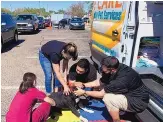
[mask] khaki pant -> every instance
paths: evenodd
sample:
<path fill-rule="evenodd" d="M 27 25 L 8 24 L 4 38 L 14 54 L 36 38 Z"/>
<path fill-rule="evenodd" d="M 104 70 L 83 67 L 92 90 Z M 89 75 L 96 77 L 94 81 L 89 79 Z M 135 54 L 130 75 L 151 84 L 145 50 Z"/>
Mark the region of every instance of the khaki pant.
<path fill-rule="evenodd" d="M 109 111 L 113 111 L 122 110 L 126 111 L 128 106 L 127 98 L 123 95 L 119 94 L 116 94 L 106 93 L 103 98 L 103 100 L 108 110 Z"/>

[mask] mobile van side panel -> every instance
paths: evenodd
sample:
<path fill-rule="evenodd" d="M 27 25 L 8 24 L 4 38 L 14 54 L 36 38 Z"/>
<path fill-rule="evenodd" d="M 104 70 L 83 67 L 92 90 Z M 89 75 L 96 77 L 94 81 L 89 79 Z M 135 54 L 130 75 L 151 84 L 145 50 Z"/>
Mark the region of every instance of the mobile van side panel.
<path fill-rule="evenodd" d="M 124 21 L 125 14 L 126 2 L 120 1 L 96 1 L 95 3 L 94 1 L 93 12 L 93 21 L 91 31 L 91 41 L 90 45 L 92 56 L 93 61 L 97 64 L 99 65 L 100 62 L 103 57 L 111 55 L 112 56 L 116 56 L 118 59 L 120 56 L 120 46 L 119 48 L 121 41 L 120 43 L 121 32 Z"/>

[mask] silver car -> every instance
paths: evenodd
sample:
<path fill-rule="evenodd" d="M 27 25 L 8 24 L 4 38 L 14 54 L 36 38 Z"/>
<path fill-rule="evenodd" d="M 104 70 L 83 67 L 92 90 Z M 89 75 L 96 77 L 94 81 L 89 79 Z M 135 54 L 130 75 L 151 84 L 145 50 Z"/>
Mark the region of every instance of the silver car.
<path fill-rule="evenodd" d="M 32 14 L 20 14 L 22 15 L 18 15 L 16 19 L 18 32 L 35 32 L 39 30 L 39 21 L 36 15 Z"/>

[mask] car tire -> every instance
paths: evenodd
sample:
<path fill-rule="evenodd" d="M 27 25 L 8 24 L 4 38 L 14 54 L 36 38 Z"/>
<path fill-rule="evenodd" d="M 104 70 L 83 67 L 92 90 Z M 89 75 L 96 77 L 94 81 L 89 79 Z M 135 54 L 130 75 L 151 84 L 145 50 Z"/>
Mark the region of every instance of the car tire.
<path fill-rule="evenodd" d="M 18 33 L 19 32 L 15 31 L 14 36 L 14 43 L 18 43 Z"/>
<path fill-rule="evenodd" d="M 37 28 L 36 31 L 37 33 L 39 30 L 39 28 Z"/>
<path fill-rule="evenodd" d="M 1 53 L 3 50 L 3 40 L 1 36 Z"/>
<path fill-rule="evenodd" d="M 33 33 L 36 33 L 35 26 L 33 26 Z"/>

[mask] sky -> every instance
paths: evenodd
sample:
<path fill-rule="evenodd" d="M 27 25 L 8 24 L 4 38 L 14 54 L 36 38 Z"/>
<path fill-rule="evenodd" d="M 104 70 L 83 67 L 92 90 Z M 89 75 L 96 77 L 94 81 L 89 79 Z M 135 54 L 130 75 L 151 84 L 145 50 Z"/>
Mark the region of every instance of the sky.
<path fill-rule="evenodd" d="M 39 1 L 1 1 L 1 8 L 6 8 L 12 11 L 13 11 L 18 8 L 26 8 L 24 7 L 28 8 L 26 7 L 33 8 L 39 8 L 40 5 L 40 9 L 41 8 L 45 8 L 47 12 L 48 11 L 50 10 L 57 11 L 60 9 L 66 10 L 73 4 L 79 2 L 77 1 L 40 1 L 40 3 L 39 5 Z M 87 13 L 88 7 L 88 5 L 86 4 L 84 4 L 84 9 Z"/>

